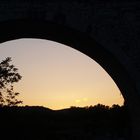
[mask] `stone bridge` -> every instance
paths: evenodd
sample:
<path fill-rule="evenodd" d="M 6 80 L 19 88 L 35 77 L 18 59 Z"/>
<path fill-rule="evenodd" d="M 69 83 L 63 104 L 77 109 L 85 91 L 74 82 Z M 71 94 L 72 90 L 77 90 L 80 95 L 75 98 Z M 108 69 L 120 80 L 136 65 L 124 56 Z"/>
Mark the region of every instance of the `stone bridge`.
<path fill-rule="evenodd" d="M 125 100 L 125 102 L 128 107 L 132 122 L 132 140 L 140 140 L 140 1 L 136 0 L 131 1 L 123 0 L 55 0 L 10 0 L 0 0 L 0 43 L 10 40 L 22 38 L 37 38 L 46 39 L 59 42 L 72 47 L 86 54 L 92 58 L 100 64 L 108 73 L 114 80 L 118 86 Z"/>

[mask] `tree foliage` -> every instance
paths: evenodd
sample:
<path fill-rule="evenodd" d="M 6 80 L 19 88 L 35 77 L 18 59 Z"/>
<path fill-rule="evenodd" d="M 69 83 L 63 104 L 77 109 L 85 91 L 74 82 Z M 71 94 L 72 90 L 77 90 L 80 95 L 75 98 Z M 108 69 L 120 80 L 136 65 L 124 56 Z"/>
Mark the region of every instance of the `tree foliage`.
<path fill-rule="evenodd" d="M 22 78 L 20 74 L 18 73 L 18 69 L 13 65 L 9 63 L 12 61 L 10 57 L 8 57 L 0 63 L 0 106 L 5 106 L 3 105 L 12 106 L 17 106 L 17 105 L 22 103 L 22 101 L 21 101 L 16 98 L 19 94 L 18 92 L 14 92 L 14 89 L 13 84 L 17 82 Z"/>

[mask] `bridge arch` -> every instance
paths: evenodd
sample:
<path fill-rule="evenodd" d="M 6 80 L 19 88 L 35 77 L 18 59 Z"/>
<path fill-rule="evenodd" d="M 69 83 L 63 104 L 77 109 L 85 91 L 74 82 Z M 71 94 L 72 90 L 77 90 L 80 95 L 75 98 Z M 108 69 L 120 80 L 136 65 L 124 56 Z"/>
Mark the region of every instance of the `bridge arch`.
<path fill-rule="evenodd" d="M 112 78 L 115 82 L 120 90 L 129 109 L 130 115 L 132 119 L 132 125 L 134 134 L 134 138 L 138 137 L 137 131 L 140 130 L 139 121 L 140 112 L 137 109 L 139 99 L 138 92 L 133 81 L 133 80 L 126 69 L 118 58 L 112 53 L 111 54 L 111 50 L 106 49 L 92 38 L 85 33 L 82 33 L 79 31 L 72 29 L 69 27 L 59 24 L 57 24 L 41 20 L 33 20 L 25 19 L 23 20 L 15 20 L 3 22 L 0 23 L 0 43 L 16 39 L 26 38 L 30 38 L 45 39 L 55 41 L 69 46 L 87 55 L 93 59 L 103 67 Z"/>

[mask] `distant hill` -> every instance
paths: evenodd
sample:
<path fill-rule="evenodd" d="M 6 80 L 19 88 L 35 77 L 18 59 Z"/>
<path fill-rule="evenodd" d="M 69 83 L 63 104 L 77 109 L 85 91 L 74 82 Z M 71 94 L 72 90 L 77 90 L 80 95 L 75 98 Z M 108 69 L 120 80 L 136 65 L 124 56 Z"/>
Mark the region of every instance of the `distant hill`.
<path fill-rule="evenodd" d="M 59 110 L 51 110 L 51 109 L 39 106 L 34 106 L 12 107 L 0 107 L 0 111 L 1 127 L 1 134 L 7 133 L 9 135 L 5 135 L 5 140 L 26 140 L 30 139 L 35 140 L 66 140 L 64 139 L 73 140 L 88 140 L 99 139 L 100 136 L 104 137 L 109 140 L 114 137 L 130 138 L 131 132 L 131 125 L 127 110 L 125 106 L 121 106 L 115 105 L 111 107 L 106 106 L 99 104 L 95 106 L 85 107 L 84 108 L 78 107 L 73 107 L 65 109 Z"/>

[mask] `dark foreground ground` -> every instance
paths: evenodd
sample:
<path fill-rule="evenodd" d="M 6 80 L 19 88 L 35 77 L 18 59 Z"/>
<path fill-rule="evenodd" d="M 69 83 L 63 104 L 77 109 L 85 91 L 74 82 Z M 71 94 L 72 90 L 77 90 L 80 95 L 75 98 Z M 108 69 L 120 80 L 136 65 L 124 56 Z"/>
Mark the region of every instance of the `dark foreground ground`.
<path fill-rule="evenodd" d="M 110 108 L 106 106 L 98 104 L 100 105 L 92 107 L 81 108 L 73 107 L 67 109 L 56 111 L 51 110 L 43 107 L 32 107 L 28 106 L 24 107 L 0 107 L 0 139 L 3 140 L 131 140 L 131 125 L 126 108 L 124 106 L 120 107 L 121 106 L 115 105 Z"/>

